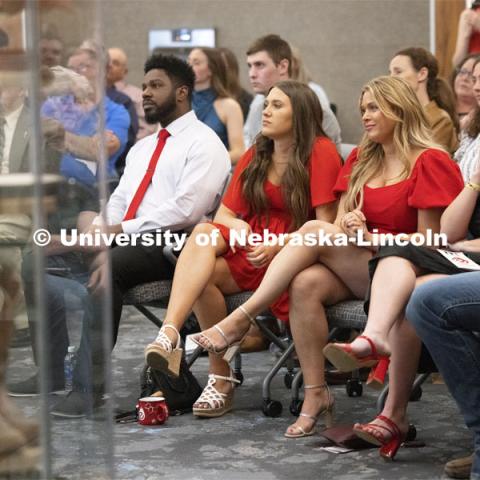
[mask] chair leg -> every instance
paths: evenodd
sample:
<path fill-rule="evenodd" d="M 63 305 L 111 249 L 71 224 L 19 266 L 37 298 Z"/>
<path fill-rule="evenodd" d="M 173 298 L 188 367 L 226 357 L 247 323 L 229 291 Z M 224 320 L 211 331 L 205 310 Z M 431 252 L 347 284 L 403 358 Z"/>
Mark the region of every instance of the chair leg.
<path fill-rule="evenodd" d="M 159 328 L 163 327 L 162 326 L 162 321 L 156 316 L 148 309 L 145 306 L 137 304 L 133 306 L 146 317 L 154 324 Z"/>
<path fill-rule="evenodd" d="M 293 341 L 290 345 L 288 345 L 280 357 L 268 373 L 264 379 L 262 386 L 262 395 L 264 401 L 270 399 L 270 386 L 273 379 L 282 366 L 283 366 L 293 352 L 295 348 Z"/>

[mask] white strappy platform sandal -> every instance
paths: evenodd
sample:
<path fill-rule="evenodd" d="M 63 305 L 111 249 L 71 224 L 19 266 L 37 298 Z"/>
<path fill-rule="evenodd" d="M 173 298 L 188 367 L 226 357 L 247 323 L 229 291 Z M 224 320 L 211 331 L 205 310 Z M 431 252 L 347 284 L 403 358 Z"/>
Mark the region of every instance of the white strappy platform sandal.
<path fill-rule="evenodd" d="M 303 389 L 318 389 L 323 388 L 327 390 L 328 399 L 327 401 L 327 405 L 315 416 L 305 413 L 300 413 L 299 416 L 308 418 L 314 421 L 310 430 L 307 431 L 300 426 L 293 424 L 291 427 L 297 431 L 293 433 L 285 432 L 284 436 L 288 438 L 301 438 L 311 436 L 315 434 L 317 430 L 316 428 L 316 424 L 321 415 L 325 415 L 325 425 L 327 429 L 333 426 L 334 418 L 334 400 L 330 393 L 329 386 L 325 383 L 320 385 L 305 385 Z"/>
<path fill-rule="evenodd" d="M 181 338 L 177 329 L 172 324 L 167 324 L 162 326 L 154 342 L 148 345 L 145 349 L 145 361 L 150 367 L 175 376 L 179 375 L 180 366 L 183 350 L 180 346 L 181 342 Z M 177 336 L 177 340 L 175 346 L 165 333 L 166 328 L 169 328 L 175 332 Z"/>
<path fill-rule="evenodd" d="M 227 362 L 231 362 L 237 353 L 242 343 L 247 336 L 250 328 L 250 326 L 243 335 L 240 340 L 233 342 L 229 341 L 227 337 L 219 325 L 214 325 L 213 327 L 221 336 L 225 340 L 225 345 L 220 348 L 216 347 L 208 336 L 202 332 L 192 337 L 192 341 L 209 352 L 218 355 L 223 354 L 223 359 Z M 255 320 L 241 304 L 238 308 L 249 320 L 252 325 L 256 325 Z M 198 339 L 203 339 L 205 343 L 201 343 Z"/>
<path fill-rule="evenodd" d="M 229 377 L 227 377 L 214 374 L 209 374 L 208 378 L 208 382 L 202 393 L 195 403 L 192 409 L 193 414 L 200 417 L 207 417 L 209 418 L 222 416 L 233 408 L 233 403 L 234 389 L 236 384 L 240 384 L 240 381 L 234 378 L 231 371 Z M 215 386 L 217 380 L 223 380 L 231 383 L 233 387 L 229 393 L 223 393 L 218 391 Z M 208 408 L 195 407 L 195 404 L 202 404 L 200 403 L 208 404 Z"/>

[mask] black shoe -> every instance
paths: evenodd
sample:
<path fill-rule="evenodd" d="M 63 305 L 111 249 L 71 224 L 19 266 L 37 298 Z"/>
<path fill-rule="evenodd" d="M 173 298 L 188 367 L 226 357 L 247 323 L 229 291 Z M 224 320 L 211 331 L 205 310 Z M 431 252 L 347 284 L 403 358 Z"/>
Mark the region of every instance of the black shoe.
<path fill-rule="evenodd" d="M 70 391 L 67 396 L 57 403 L 50 413 L 54 416 L 66 418 L 81 418 L 92 415 L 95 409 L 99 408 L 104 402 L 101 394 L 86 393 L 75 391 Z"/>
<path fill-rule="evenodd" d="M 22 381 L 15 384 L 8 385 L 8 395 L 14 397 L 31 397 L 38 396 L 41 392 L 39 379 L 37 374 L 36 374 L 26 380 Z M 55 394 L 63 393 L 65 389 L 64 379 L 63 374 L 56 377 L 55 376 L 56 380 L 51 380 L 48 389 L 48 393 Z"/>
<path fill-rule="evenodd" d="M 31 346 L 31 343 L 30 332 L 29 328 L 24 328 L 22 329 L 17 329 L 14 334 L 13 338 L 10 343 L 10 348 L 22 348 Z"/>

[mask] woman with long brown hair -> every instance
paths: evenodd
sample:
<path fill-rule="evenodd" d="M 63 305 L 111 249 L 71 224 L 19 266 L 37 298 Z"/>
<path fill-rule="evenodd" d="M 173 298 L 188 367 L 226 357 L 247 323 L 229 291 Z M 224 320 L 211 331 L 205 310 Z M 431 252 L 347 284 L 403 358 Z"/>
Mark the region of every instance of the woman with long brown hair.
<path fill-rule="evenodd" d="M 242 110 L 244 122 L 245 122 L 249 111 L 250 105 L 253 99 L 253 95 L 243 88 L 240 83 L 239 74 L 239 67 L 237 59 L 233 51 L 225 47 L 218 48 L 218 49 L 225 63 L 227 72 L 227 89 L 240 105 Z"/>
<path fill-rule="evenodd" d="M 245 150 L 243 138 L 243 114 L 239 104 L 228 90 L 228 81 L 225 63 L 219 51 L 212 48 L 202 47 L 193 49 L 188 56 L 188 61 L 195 73 L 195 83 L 192 101 L 192 108 L 199 119 L 213 129 L 222 141 L 229 152 L 232 164 L 235 165 Z"/>
<path fill-rule="evenodd" d="M 389 66 L 390 74 L 405 79 L 416 93 L 418 99 L 424 110 L 433 133 L 433 140 L 451 153 L 455 151 L 458 145 L 459 124 L 456 112 L 454 94 L 446 81 L 438 76 L 439 69 L 437 59 L 424 48 L 410 47 L 397 52 L 392 59 Z"/>
<path fill-rule="evenodd" d="M 404 80 L 392 77 L 380 77 L 371 81 L 363 88 L 360 99 L 360 109 L 365 132 L 358 149 L 353 151 L 340 173 L 334 190 L 340 195 L 339 210 L 334 224 L 320 221 L 308 221 L 299 231 L 306 240 L 300 244 L 291 242 L 274 258 L 257 290 L 245 303 L 212 329 L 197 335 L 197 341 L 209 351 L 220 352 L 241 339 L 250 324 L 249 318 L 254 317 L 289 287 L 290 297 L 290 326 L 305 382 L 305 393 L 302 411 L 296 422 L 287 429 L 286 436 L 292 438 L 312 435 L 319 416 L 331 414 L 334 402 L 325 383 L 323 348 L 327 341 L 328 327 L 324 308 L 344 300 L 364 297 L 369 283 L 368 264 L 373 255 L 374 246 L 357 246 L 350 242 L 337 246 L 321 240 L 327 237 L 351 238 L 361 231 L 365 240 L 370 240 L 373 228 L 382 233 L 409 235 L 419 232 L 425 234 L 428 229 L 438 233 L 441 212 L 463 187 L 458 168 L 445 151 L 438 149 L 431 139 L 425 114 L 412 89 Z M 314 244 L 307 244 L 307 235 L 316 235 L 318 241 Z M 405 433 L 402 418 L 401 433 Z"/>
<path fill-rule="evenodd" d="M 257 288 L 270 262 L 281 249 L 280 245 L 246 245 L 233 241 L 235 234 L 257 234 L 262 240 L 265 234 L 264 229 L 275 235 L 286 234 L 298 228 L 309 219 L 316 218 L 326 222 L 334 220 L 337 205 L 333 187 L 342 163 L 335 147 L 322 130 L 322 110 L 317 97 L 307 86 L 295 81 L 284 81 L 276 84 L 267 95 L 263 112 L 262 130 L 253 147 L 248 150 L 238 163 L 233 178 L 213 223 L 200 224 L 194 230 L 180 256 L 176 267 L 171 296 L 163 325 L 155 341 L 146 348 L 146 361 L 152 366 L 177 375 L 181 355 L 179 331 L 192 308 L 203 329 L 213 326 L 226 315 L 224 295 Z M 232 408 L 233 388 L 236 381 L 232 376 L 228 363 L 216 355 L 210 355 L 210 374 L 208 383 L 193 409 L 195 416 L 214 417 L 222 415 Z M 288 320 L 288 298 L 284 295 L 278 299 L 271 299 L 271 308 L 278 318 Z M 200 246 L 200 239 L 206 235 L 212 239 L 206 246 Z"/>

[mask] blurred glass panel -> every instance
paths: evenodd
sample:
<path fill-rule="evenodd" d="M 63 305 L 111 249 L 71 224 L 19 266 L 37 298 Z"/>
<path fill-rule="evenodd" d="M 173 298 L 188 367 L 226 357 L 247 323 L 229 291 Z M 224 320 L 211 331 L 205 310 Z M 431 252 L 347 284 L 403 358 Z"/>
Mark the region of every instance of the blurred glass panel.
<path fill-rule="evenodd" d="M 108 280 L 93 291 L 87 287 L 91 271 L 99 265 L 108 269 L 108 252 L 104 246 L 79 245 L 78 233 L 88 228 L 118 180 L 115 166 L 126 144 L 128 125 L 111 118 L 115 109 L 105 93 L 106 54 L 102 44 L 98 1 L 77 0 L 0 0 L 0 323 L 0 473 L 10 473 L 12 478 L 113 478 L 112 412 L 110 399 L 111 303 Z"/>

